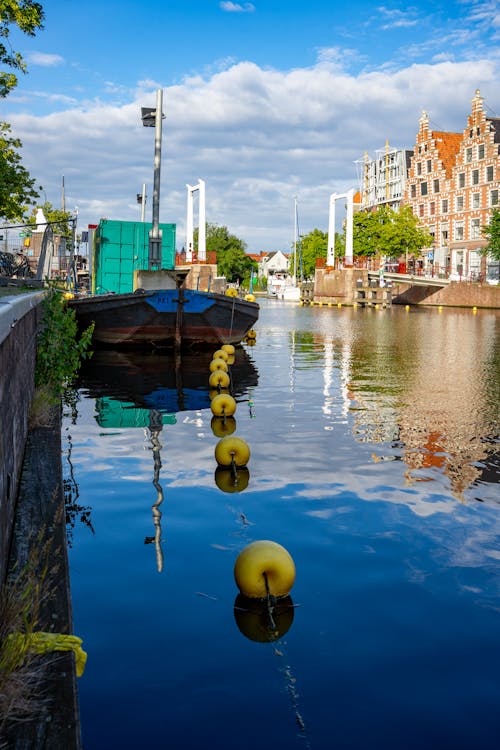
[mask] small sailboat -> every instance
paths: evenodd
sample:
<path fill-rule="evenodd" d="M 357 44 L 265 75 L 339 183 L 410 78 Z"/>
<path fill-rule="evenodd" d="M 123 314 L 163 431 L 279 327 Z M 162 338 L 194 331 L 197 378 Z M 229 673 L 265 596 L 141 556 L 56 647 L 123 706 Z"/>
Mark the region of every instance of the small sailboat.
<path fill-rule="evenodd" d="M 294 271 L 291 284 L 286 284 L 282 290 L 281 295 L 283 300 L 288 301 L 293 301 L 298 302 L 300 299 L 301 291 L 300 286 L 297 281 L 297 261 L 299 261 L 300 269 L 300 281 L 302 281 L 302 266 L 299 239 L 298 214 L 297 203 L 297 199 L 295 196 L 294 201 L 294 264 L 293 269 Z"/>

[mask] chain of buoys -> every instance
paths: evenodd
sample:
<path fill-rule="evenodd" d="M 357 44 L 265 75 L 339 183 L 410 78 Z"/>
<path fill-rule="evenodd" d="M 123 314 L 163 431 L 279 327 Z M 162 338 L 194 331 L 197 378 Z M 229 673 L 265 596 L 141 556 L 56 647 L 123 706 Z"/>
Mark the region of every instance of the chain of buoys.
<path fill-rule="evenodd" d="M 214 352 L 210 367 L 211 372 L 209 379 L 212 417 L 211 426 L 213 434 L 220 439 L 215 448 L 215 457 L 217 464 L 215 475 L 216 485 L 224 492 L 240 492 L 248 487 L 249 477 L 249 472 L 246 465 L 250 457 L 250 450 L 246 442 L 233 434 L 236 429 L 236 421 L 234 417 L 237 405 L 235 399 L 229 391 L 231 385 L 230 366 L 235 360 L 235 347 L 231 344 L 225 344 Z"/>

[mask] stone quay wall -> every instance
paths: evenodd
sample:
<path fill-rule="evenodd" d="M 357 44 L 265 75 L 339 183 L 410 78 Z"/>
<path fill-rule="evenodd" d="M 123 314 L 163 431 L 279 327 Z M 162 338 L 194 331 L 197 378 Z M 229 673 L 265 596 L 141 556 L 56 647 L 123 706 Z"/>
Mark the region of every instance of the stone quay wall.
<path fill-rule="evenodd" d="M 28 430 L 28 417 L 34 389 L 34 372 L 36 356 L 36 335 L 41 316 L 41 303 L 43 291 L 13 296 L 0 297 L 0 411 L 1 419 L 0 442 L 0 583 L 5 580 L 14 519 L 16 501 Z"/>

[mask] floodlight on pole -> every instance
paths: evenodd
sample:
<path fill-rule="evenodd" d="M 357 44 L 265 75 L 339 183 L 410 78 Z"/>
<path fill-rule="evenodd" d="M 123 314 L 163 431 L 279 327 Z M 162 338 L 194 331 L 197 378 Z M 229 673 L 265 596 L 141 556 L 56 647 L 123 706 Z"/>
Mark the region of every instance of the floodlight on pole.
<path fill-rule="evenodd" d="M 149 236 L 149 270 L 151 270 L 153 265 L 161 266 L 161 232 L 159 228 L 159 208 L 160 192 L 161 158 L 162 120 L 164 117 L 162 110 L 162 97 L 163 93 L 162 89 L 158 89 L 156 99 L 156 108 L 141 108 L 141 116 L 144 127 L 155 127 L 154 171 L 153 197 L 152 204 L 152 226 Z"/>

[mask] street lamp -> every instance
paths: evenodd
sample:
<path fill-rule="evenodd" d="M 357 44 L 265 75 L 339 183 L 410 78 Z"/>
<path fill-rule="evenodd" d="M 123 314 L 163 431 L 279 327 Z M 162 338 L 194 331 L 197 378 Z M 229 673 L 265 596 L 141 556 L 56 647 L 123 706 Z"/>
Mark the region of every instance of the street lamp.
<path fill-rule="evenodd" d="M 149 248 L 148 265 L 150 271 L 153 265 L 161 266 L 161 247 L 162 241 L 161 232 L 159 228 L 159 210 L 160 188 L 161 158 L 162 120 L 164 117 L 162 110 L 162 90 L 158 88 L 156 99 L 156 108 L 141 108 L 142 123 L 146 127 L 155 127 L 154 171 L 153 197 L 152 204 L 152 227 L 149 234 Z"/>

